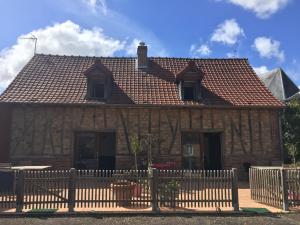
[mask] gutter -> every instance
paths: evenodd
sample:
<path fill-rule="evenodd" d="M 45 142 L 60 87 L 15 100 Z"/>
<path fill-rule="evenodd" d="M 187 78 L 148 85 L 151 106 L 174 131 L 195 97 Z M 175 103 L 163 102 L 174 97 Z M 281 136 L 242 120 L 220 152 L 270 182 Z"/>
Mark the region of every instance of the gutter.
<path fill-rule="evenodd" d="M 6 105 L 27 106 L 25 105 L 38 106 L 58 106 L 81 107 L 94 107 L 117 108 L 162 108 L 187 109 L 185 108 L 192 109 L 271 109 L 278 110 L 283 109 L 286 107 L 284 103 L 283 102 L 281 106 L 257 105 L 246 105 L 242 106 L 234 105 L 193 105 L 189 104 L 183 105 L 178 105 L 156 104 L 110 104 L 102 103 L 104 104 L 94 103 L 57 103 L 27 102 L 0 102 L 0 104 Z"/>
<path fill-rule="evenodd" d="M 286 99 L 284 100 L 287 102 L 291 101 L 297 98 L 299 98 L 300 100 L 300 91 L 298 92 Z"/>

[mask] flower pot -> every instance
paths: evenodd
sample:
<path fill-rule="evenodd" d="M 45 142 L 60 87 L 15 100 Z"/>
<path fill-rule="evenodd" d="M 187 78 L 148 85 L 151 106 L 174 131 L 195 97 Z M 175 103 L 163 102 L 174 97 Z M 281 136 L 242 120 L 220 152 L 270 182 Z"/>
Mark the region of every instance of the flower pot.
<path fill-rule="evenodd" d="M 120 206 L 130 206 L 131 204 L 132 199 L 134 191 L 136 184 L 134 183 L 123 181 L 121 182 L 116 182 L 111 184 L 111 187 L 113 191 L 116 201 L 117 205 Z"/>
<path fill-rule="evenodd" d="M 173 208 L 175 208 L 177 205 L 176 199 L 178 198 L 178 193 L 170 193 L 162 195 L 161 194 L 160 198 L 163 206 Z"/>
<path fill-rule="evenodd" d="M 133 196 L 136 197 L 141 197 L 143 190 L 143 189 L 142 185 L 138 184 L 136 184 L 134 188 L 134 191 Z"/>
<path fill-rule="evenodd" d="M 180 186 L 178 182 L 176 180 L 172 180 L 165 183 L 160 183 L 159 186 L 159 197 L 161 202 L 163 206 L 168 207 L 175 208 L 178 204 L 179 203 L 175 200 L 179 197 L 179 190 Z"/>

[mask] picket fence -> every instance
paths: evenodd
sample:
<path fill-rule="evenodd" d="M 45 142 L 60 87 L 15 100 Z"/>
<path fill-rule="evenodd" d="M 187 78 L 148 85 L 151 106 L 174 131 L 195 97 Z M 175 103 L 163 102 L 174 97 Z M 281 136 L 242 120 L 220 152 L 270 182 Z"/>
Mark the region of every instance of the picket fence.
<path fill-rule="evenodd" d="M 300 206 L 300 169 L 285 168 L 271 167 L 251 167 L 249 176 L 251 195 L 251 199 L 255 200 L 262 203 L 286 210 L 289 210 L 289 207 L 296 207 Z"/>
<path fill-rule="evenodd" d="M 34 209 L 67 209 L 71 212 L 75 210 L 104 209 L 110 208 L 116 211 L 121 208 L 141 209 L 146 208 L 152 208 L 152 211 L 158 212 L 160 208 L 164 207 L 176 209 L 189 208 L 226 208 L 230 207 L 236 211 L 239 209 L 238 200 L 238 190 L 236 169 L 228 170 L 160 170 L 156 169 L 146 170 L 79 170 L 73 169 L 67 170 L 17 171 L 12 173 L 15 178 L 14 185 L 8 190 L 0 189 L 0 208 L 16 208 L 17 212 Z"/>

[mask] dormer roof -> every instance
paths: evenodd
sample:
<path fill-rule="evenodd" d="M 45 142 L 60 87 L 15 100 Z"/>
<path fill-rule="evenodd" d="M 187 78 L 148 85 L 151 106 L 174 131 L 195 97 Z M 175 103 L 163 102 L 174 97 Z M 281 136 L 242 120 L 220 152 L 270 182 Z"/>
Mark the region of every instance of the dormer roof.
<path fill-rule="evenodd" d="M 83 72 L 84 75 L 88 77 L 90 76 L 94 76 L 100 73 L 100 74 L 110 76 L 112 76 L 112 72 L 105 66 L 102 64 L 100 59 L 95 59 L 93 64 L 87 69 Z"/>
<path fill-rule="evenodd" d="M 196 61 L 189 61 L 185 67 L 180 71 L 176 74 L 176 79 L 177 81 L 184 80 L 202 80 L 203 76 L 203 75 L 202 71 L 198 67 L 195 62 Z"/>

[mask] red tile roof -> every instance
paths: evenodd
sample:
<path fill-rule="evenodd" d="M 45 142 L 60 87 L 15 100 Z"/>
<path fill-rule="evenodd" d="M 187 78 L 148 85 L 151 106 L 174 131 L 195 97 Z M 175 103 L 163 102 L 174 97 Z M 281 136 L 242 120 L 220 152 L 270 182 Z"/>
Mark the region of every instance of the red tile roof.
<path fill-rule="evenodd" d="M 101 61 L 102 64 L 112 72 L 114 80 L 112 90 L 112 94 L 107 103 L 112 104 L 180 105 L 226 106 L 282 107 L 284 105 L 274 97 L 262 83 L 256 75 L 246 59 L 201 59 L 179 58 L 167 58 L 149 57 L 149 67 L 146 71 L 136 69 L 136 58 L 100 57 L 63 56 L 36 54 L 22 70 L 15 79 L 0 97 L 0 102 L 17 103 L 51 103 L 74 104 L 104 104 L 104 102 L 86 99 L 86 91 L 87 87 L 86 78 L 84 72 L 93 65 L 96 59 Z M 176 75 L 186 68 L 190 61 L 194 61 L 196 66 L 200 69 L 203 74 L 202 84 L 203 94 L 203 100 L 199 102 L 195 101 L 184 101 L 180 100 L 177 84 L 175 83 Z"/>

